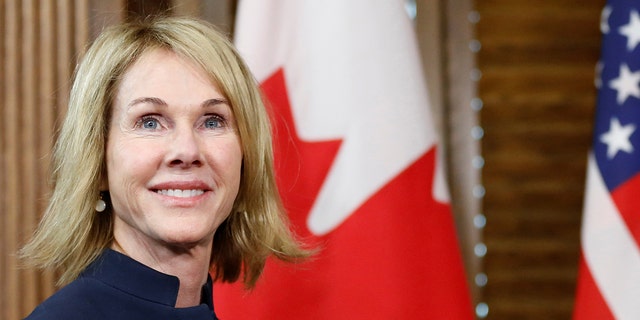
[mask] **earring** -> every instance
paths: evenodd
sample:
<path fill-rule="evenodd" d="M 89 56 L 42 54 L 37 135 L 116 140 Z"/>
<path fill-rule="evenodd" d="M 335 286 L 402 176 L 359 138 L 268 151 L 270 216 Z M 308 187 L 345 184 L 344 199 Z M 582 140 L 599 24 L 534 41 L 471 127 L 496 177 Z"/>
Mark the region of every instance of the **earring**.
<path fill-rule="evenodd" d="M 96 201 L 95 210 L 98 212 L 104 212 L 107 206 L 106 202 L 103 199 L 102 193 L 101 191 L 99 199 Z"/>

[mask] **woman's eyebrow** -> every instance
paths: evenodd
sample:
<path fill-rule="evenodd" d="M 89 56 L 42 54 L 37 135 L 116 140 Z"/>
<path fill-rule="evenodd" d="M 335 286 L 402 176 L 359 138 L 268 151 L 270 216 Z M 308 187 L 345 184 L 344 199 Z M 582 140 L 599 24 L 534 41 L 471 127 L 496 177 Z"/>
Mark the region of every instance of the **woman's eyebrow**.
<path fill-rule="evenodd" d="M 224 104 L 228 105 L 228 101 L 222 98 L 212 98 L 214 99 L 209 99 L 203 102 L 201 105 L 203 108 L 205 107 L 216 106 L 214 105 Z"/>
<path fill-rule="evenodd" d="M 156 97 L 142 97 L 132 100 L 128 105 L 129 108 L 139 104 L 143 104 L 147 103 L 152 104 L 157 106 L 161 106 L 165 107 L 168 106 L 168 103 L 161 99 Z M 201 103 L 201 107 L 205 108 L 206 107 L 216 106 L 217 105 L 224 104 L 228 105 L 227 99 L 219 98 L 212 98 L 205 101 Z"/>
<path fill-rule="evenodd" d="M 138 104 L 147 103 L 153 104 L 159 106 L 168 106 L 168 104 L 163 100 L 159 98 L 155 97 L 141 97 L 133 100 L 128 104 L 128 107 L 132 107 Z"/>

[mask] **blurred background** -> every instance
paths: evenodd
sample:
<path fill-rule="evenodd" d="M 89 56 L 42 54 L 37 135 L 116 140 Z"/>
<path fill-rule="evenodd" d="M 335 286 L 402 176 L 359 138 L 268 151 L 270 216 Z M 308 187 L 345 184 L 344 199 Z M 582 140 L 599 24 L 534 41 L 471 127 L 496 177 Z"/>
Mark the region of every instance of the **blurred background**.
<path fill-rule="evenodd" d="M 596 98 L 594 84 L 595 66 L 600 54 L 599 20 L 605 0 L 418 0 L 407 2 L 407 10 L 414 20 L 435 117 L 444 143 L 453 210 L 471 294 L 478 318 L 497 319 L 570 319 L 573 309 L 580 248 L 579 242 L 587 156 L 590 147 Z M 19 268 L 14 254 L 33 230 L 45 206 L 48 192 L 49 155 L 55 131 L 65 111 L 70 81 L 76 63 L 88 44 L 105 26 L 137 17 L 158 13 L 198 16 L 214 23 L 232 37 L 237 1 L 227 0 L 22 0 L 0 0 L 0 264 L 0 319 L 16 319 L 26 316 L 36 305 L 55 291 L 55 275 Z"/>

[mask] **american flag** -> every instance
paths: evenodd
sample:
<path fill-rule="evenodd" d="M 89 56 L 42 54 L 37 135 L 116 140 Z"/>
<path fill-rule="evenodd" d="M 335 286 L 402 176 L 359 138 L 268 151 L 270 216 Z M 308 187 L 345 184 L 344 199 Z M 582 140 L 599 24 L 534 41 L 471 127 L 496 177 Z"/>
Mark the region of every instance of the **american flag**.
<path fill-rule="evenodd" d="M 640 295 L 640 254 L 638 246 L 640 240 L 640 157 L 640 103 L 640 2 L 627 0 L 612 0 L 602 10 L 600 28 L 603 36 L 601 58 L 597 66 L 596 85 L 598 89 L 597 107 L 592 150 L 589 156 L 581 244 L 581 257 L 574 313 L 574 319 L 640 319 L 640 307 L 636 301 Z"/>

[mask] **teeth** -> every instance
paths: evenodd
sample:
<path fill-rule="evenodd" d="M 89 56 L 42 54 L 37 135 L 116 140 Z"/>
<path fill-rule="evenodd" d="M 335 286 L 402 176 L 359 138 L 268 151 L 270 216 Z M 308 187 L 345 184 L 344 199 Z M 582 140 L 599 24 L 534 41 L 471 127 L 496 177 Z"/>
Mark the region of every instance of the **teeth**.
<path fill-rule="evenodd" d="M 162 190 L 157 190 L 157 193 L 168 196 L 173 197 L 178 197 L 183 198 L 194 197 L 200 195 L 204 193 L 204 191 L 199 189 L 186 190 L 174 189 L 166 189 Z"/>

